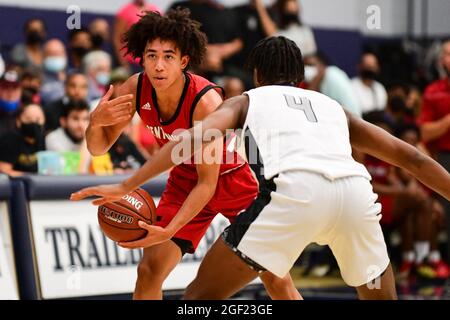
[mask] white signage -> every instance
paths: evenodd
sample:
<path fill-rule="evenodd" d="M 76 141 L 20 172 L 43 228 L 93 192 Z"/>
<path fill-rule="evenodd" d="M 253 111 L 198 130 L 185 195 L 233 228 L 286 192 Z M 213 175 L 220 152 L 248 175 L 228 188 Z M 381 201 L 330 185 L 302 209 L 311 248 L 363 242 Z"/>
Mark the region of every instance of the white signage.
<path fill-rule="evenodd" d="M 30 201 L 30 210 L 36 257 L 42 297 L 43 299 L 117 294 L 133 292 L 137 275 L 137 266 L 142 255 L 141 250 L 127 250 L 117 246 L 114 242 L 105 237 L 101 231 L 97 219 L 97 207 L 93 206 L 90 201 L 71 202 L 67 201 Z M 183 290 L 194 279 L 201 261 L 207 251 L 228 224 L 228 220 L 219 214 L 214 220 L 200 244 L 194 255 L 186 254 L 182 261 L 168 277 L 163 286 L 163 290 Z M 159 201 L 157 197 L 155 204 Z"/>
<path fill-rule="evenodd" d="M 5 202 L 1 201 L 0 204 L 0 300 L 19 299 L 18 290 L 16 284 L 16 279 L 14 263 L 14 258 L 11 238 L 10 229 L 7 206 Z"/>

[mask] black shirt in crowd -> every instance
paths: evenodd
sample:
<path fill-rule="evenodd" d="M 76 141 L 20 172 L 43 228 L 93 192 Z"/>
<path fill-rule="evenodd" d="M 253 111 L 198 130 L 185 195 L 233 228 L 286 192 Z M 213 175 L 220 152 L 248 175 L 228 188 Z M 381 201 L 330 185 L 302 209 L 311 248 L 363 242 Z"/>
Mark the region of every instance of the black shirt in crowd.
<path fill-rule="evenodd" d="M 13 131 L 6 134 L 0 138 L 0 162 L 5 162 L 13 165 L 13 170 L 32 173 L 36 173 L 38 171 L 37 160 L 37 152 L 45 150 L 45 144 L 43 139 L 33 144 L 28 143 L 20 133 L 16 131 Z"/>

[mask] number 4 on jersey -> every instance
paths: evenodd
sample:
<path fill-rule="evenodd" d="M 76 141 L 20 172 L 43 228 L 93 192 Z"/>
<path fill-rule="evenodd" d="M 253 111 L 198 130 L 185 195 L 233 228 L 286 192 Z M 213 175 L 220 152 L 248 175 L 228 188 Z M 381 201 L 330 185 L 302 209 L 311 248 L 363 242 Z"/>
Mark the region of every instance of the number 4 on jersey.
<path fill-rule="evenodd" d="M 290 95 L 284 94 L 288 107 L 295 109 L 300 110 L 304 112 L 308 121 L 313 122 L 318 122 L 315 114 L 312 108 L 312 105 L 310 100 L 304 97 L 297 97 L 297 102 L 295 97 Z"/>

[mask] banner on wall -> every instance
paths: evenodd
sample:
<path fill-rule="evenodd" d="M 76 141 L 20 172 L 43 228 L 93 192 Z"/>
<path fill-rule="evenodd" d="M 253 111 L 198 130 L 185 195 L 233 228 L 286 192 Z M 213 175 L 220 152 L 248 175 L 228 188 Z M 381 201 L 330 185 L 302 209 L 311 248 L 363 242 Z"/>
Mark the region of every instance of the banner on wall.
<path fill-rule="evenodd" d="M 10 227 L 9 223 L 7 206 L 5 202 L 0 201 L 0 300 L 19 299 L 18 290 L 16 284 L 16 280 L 14 264 L 14 259 L 11 238 L 9 227 Z"/>
<path fill-rule="evenodd" d="M 30 211 L 33 237 L 42 298 L 46 299 L 119 294 L 133 292 L 137 275 L 137 267 L 142 255 L 142 250 L 127 250 L 120 247 L 103 235 L 97 221 L 97 207 L 93 206 L 90 201 L 71 202 L 65 201 L 30 201 Z M 186 254 L 181 262 L 166 280 L 163 286 L 163 290 L 183 290 L 194 278 L 201 261 L 209 248 L 228 224 L 228 220 L 219 214 L 214 220 L 201 242 L 195 254 Z M 155 204 L 160 200 L 155 198 Z"/>

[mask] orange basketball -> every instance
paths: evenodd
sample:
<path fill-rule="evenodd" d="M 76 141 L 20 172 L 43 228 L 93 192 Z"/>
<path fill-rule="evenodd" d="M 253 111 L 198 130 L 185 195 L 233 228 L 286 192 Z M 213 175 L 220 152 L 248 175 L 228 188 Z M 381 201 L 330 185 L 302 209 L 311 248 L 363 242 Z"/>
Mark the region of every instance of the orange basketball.
<path fill-rule="evenodd" d="M 155 223 L 156 219 L 156 206 L 151 196 L 144 190 L 139 188 L 126 195 L 119 201 L 104 204 L 98 207 L 98 222 L 103 232 L 107 237 L 116 242 L 124 242 L 137 240 L 144 237 L 146 235 L 147 231 L 138 226 L 138 221 L 141 220 L 149 224 Z"/>

